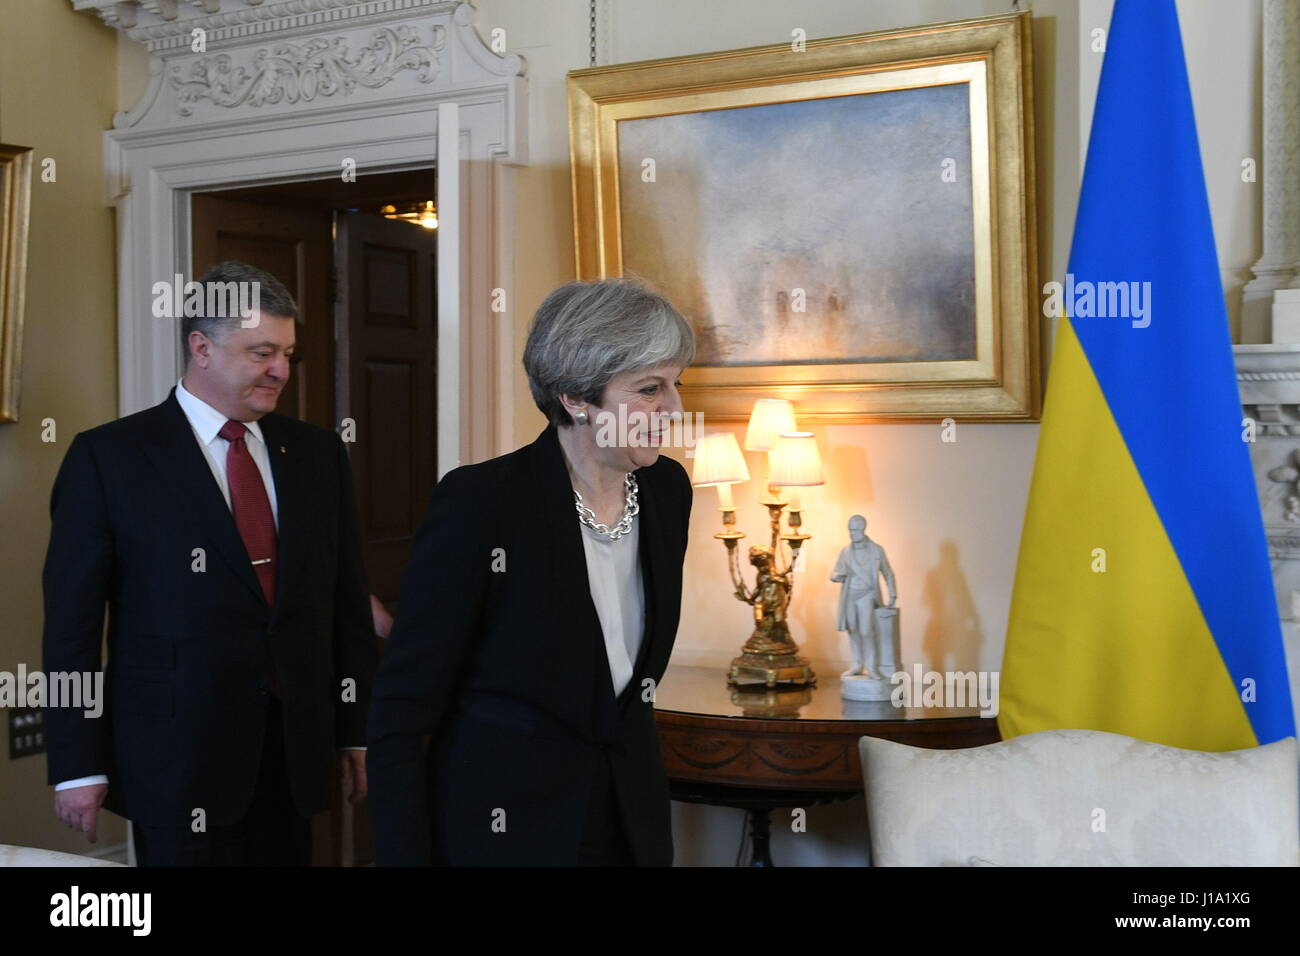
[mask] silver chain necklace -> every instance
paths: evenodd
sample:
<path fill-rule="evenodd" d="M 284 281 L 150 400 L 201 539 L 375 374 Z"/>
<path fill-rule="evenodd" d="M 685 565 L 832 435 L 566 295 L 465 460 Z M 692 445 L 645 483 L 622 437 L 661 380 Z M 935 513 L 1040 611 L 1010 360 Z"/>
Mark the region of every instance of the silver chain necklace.
<path fill-rule="evenodd" d="M 638 487 L 634 474 L 630 472 L 625 475 L 626 496 L 624 509 L 620 520 L 612 529 L 605 524 L 596 522 L 594 512 L 583 504 L 581 493 L 574 489 L 575 504 L 581 523 L 614 542 L 631 531 L 632 517 L 639 514 Z"/>

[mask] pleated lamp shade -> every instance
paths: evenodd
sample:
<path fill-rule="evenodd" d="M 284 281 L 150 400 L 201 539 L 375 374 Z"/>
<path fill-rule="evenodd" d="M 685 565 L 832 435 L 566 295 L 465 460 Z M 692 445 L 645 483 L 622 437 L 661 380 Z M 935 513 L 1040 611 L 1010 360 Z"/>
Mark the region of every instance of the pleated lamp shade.
<path fill-rule="evenodd" d="M 692 479 L 692 484 L 697 487 L 735 483 L 750 480 L 747 464 L 732 432 L 722 432 L 702 436 L 696 443 Z"/>
<path fill-rule="evenodd" d="M 787 432 L 797 431 L 792 402 L 782 399 L 759 399 L 754 403 L 744 441 L 744 449 L 754 451 L 770 451 L 775 447 L 781 434 Z"/>
<path fill-rule="evenodd" d="M 813 432 L 786 432 L 779 437 L 771 456 L 771 467 L 770 484 L 778 486 L 816 486 L 825 484 L 821 459 Z"/>
<path fill-rule="evenodd" d="M 730 484 L 749 480 L 750 476 L 744 457 L 732 432 L 723 432 L 704 436 L 696 443 L 692 482 L 696 486 L 716 486 L 718 490 L 719 507 L 724 512 L 734 512 L 735 507 Z"/>

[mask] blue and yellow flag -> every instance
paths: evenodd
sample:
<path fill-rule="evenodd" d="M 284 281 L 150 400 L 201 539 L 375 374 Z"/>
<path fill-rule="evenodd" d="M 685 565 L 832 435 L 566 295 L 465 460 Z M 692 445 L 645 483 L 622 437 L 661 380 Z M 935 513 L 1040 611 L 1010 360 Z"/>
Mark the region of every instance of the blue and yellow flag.
<path fill-rule="evenodd" d="M 1270 564 L 1238 393 L 1226 312 L 1174 0 L 1116 0 L 1109 30 L 1066 280 L 1048 293 L 1062 306 L 1015 582 L 1001 685 L 999 727 L 1004 738 L 1050 728 L 1090 728 L 1186 748 L 1219 752 L 1267 743 L 1295 733 Z"/>

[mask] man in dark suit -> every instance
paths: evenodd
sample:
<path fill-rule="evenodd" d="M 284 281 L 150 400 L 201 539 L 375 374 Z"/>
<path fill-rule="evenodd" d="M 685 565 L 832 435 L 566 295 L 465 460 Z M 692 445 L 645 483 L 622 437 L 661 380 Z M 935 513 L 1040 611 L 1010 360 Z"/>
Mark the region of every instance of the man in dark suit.
<path fill-rule="evenodd" d="M 43 577 L 45 597 L 44 666 L 47 673 L 99 671 L 105 607 L 108 611 L 107 703 L 99 720 L 71 707 L 47 712 L 48 772 L 58 818 L 94 839 L 100 805 L 132 820 L 140 865 L 310 864 L 310 816 L 328 807 L 331 764 L 337 749 L 353 803 L 365 797 L 365 722 L 376 657 L 353 487 L 345 448 L 336 433 L 274 413 L 294 349 L 296 306 L 283 284 L 261 270 L 228 261 L 204 275 L 205 311 L 182 322 L 187 370 L 163 404 L 77 435 L 66 455 L 52 493 L 52 531 Z M 211 309 L 235 289 L 257 291 L 252 310 Z"/>

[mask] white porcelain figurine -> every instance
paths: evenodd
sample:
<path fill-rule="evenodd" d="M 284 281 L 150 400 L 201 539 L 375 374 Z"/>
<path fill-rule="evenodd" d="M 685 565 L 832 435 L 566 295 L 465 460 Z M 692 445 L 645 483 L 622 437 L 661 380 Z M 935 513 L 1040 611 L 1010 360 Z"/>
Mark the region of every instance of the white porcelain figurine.
<path fill-rule="evenodd" d="M 888 700 L 893 688 L 889 678 L 898 668 L 899 636 L 895 578 L 883 548 L 866 535 L 867 521 L 863 515 L 853 515 L 848 522 L 850 544 L 841 550 L 830 579 L 841 584 L 836 630 L 849 632 L 853 658 L 852 666 L 842 674 L 842 697 L 852 700 Z M 889 603 L 883 604 L 879 580 L 883 575 L 889 591 Z"/>

